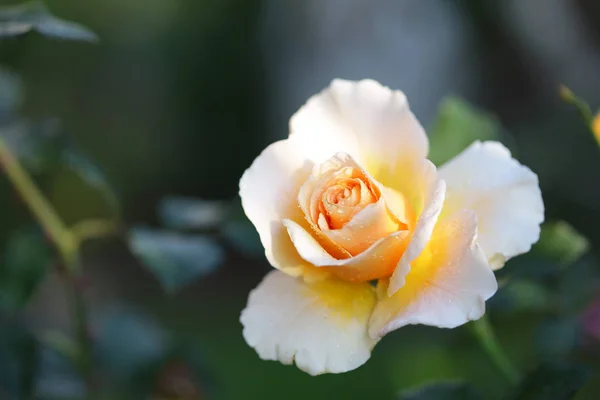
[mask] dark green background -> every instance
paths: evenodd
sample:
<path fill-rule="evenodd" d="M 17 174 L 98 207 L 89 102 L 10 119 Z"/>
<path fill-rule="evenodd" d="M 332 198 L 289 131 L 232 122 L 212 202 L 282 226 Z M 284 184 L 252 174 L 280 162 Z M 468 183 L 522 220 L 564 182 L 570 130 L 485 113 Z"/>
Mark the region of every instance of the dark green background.
<path fill-rule="evenodd" d="M 81 148 L 100 166 L 120 197 L 126 224 L 156 224 L 156 205 L 163 196 L 172 194 L 224 200 L 236 196 L 239 177 L 268 142 L 287 133 L 269 131 L 269 93 L 263 30 L 265 4 L 258 0 L 47 0 L 54 14 L 89 26 L 102 40 L 96 45 L 52 40 L 34 34 L 0 43 L 0 63 L 23 77 L 26 97 L 22 112 L 27 118 L 56 117 Z M 90 277 L 94 308 L 118 301 L 129 302 L 159 319 L 170 331 L 199 344 L 213 378 L 217 399 L 270 399 L 391 398 L 399 389 L 439 378 L 466 378 L 489 398 L 500 398 L 507 387 L 465 327 L 450 331 L 411 326 L 389 335 L 377 346 L 370 361 L 356 372 L 312 378 L 292 367 L 261 361 L 242 339 L 238 319 L 249 292 L 269 269 L 265 260 L 249 260 L 231 249 L 226 264 L 218 272 L 189 286 L 175 297 L 165 297 L 156 281 L 131 257 L 122 241 L 114 239 L 86 247 L 86 271 Z M 465 0 L 452 2 L 469 27 L 474 42 L 471 57 L 480 69 L 478 92 L 467 100 L 497 114 L 519 159 L 538 173 L 549 219 L 564 219 L 589 238 L 595 251 L 600 245 L 600 149 L 573 110 L 555 95 L 559 81 L 545 76 L 542 61 L 531 60 L 509 20 L 501 17 L 502 1 Z M 533 367 L 538 356 L 538 324 L 546 317 L 532 312 L 517 312 L 508 316 L 499 312 L 491 317 L 508 352 L 523 371 Z M 27 310 L 35 326 L 60 325 L 66 310 L 51 276 L 44 291 Z M 594 0 L 567 2 L 582 24 L 596 56 L 600 56 L 600 13 Z M 1 236 L 6 237 L 17 225 L 30 220 L 25 208 L 12 196 L 0 199 Z M 66 217 L 86 214 L 90 207 L 85 198 L 48 182 L 43 188 L 50 193 L 65 190 L 56 204 Z M 597 106 L 600 95 L 585 86 L 571 88 Z M 285 36 L 276 38 L 292 54 L 295 42 Z M 553 62 L 578 64 L 582 60 L 563 58 L 559 54 Z M 562 336 L 550 338 L 549 348 L 559 348 Z M 301 13 L 304 8 L 302 1 L 288 2 Z M 320 91 L 334 75 L 310 92 Z M 586 77 L 597 86 L 598 75 Z M 365 77 L 379 78 L 365 70 Z"/>

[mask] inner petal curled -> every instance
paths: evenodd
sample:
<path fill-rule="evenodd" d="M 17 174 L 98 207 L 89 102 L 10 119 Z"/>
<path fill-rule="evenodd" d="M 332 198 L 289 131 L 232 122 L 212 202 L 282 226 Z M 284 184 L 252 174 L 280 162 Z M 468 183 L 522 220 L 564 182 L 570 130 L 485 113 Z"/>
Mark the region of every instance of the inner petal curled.
<path fill-rule="evenodd" d="M 299 205 L 305 214 L 306 218 L 321 241 L 327 239 L 343 249 L 351 256 L 355 256 L 366 250 L 379 240 L 395 232 L 408 229 L 407 224 L 403 220 L 404 215 L 400 216 L 396 215 L 388 209 L 380 186 L 361 169 L 349 155 L 343 153 L 339 153 L 315 168 L 313 173 L 300 189 L 298 199 Z"/>

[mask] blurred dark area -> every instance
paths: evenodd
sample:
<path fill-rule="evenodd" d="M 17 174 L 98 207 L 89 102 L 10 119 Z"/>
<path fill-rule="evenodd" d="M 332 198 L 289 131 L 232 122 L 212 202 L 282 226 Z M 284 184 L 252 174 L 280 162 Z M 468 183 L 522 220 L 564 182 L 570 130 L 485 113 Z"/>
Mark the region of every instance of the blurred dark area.
<path fill-rule="evenodd" d="M 102 172 L 118 197 L 123 228 L 136 225 L 159 226 L 158 208 L 163 198 L 173 196 L 229 201 L 237 197 L 239 177 L 266 145 L 288 135 L 288 119 L 309 97 L 326 87 L 333 78 L 357 79 L 372 78 L 406 93 L 413 111 L 425 127 L 431 126 L 442 98 L 454 94 L 497 116 L 503 127 L 505 142 L 520 161 L 538 174 L 546 207 L 546 220 L 565 220 L 590 241 L 591 252 L 582 260 L 581 274 L 600 270 L 595 261 L 600 244 L 600 150 L 578 114 L 558 96 L 558 84 L 566 84 L 594 108 L 600 104 L 600 3 L 595 0 L 400 0 L 287 0 L 108 0 L 97 1 L 45 0 L 53 14 L 88 26 L 101 40 L 94 44 L 48 39 L 36 33 L 0 41 L 0 65 L 22 79 L 25 97 L 19 114 L 30 119 L 52 118 Z M 502 398 L 503 382 L 465 328 L 449 331 L 410 326 L 390 335 L 376 347 L 369 363 L 352 373 L 311 378 L 293 367 L 262 361 L 242 339 L 239 315 L 250 292 L 270 268 L 262 257 L 250 256 L 226 243 L 223 266 L 173 295 L 166 295 L 156 279 L 132 255 L 121 237 L 90 241 L 83 250 L 92 319 L 125 304 L 155 320 L 179 339 L 197 347 L 208 376 L 202 398 L 265 399 L 394 398 L 398 390 L 435 379 L 463 378 L 473 382 L 485 398 Z M 536 357 L 537 328 L 548 316 L 534 313 L 495 314 L 491 317 L 508 352 L 523 370 L 533 368 Z M 25 312 L 27 325 L 35 330 L 69 329 L 69 311 L 56 273 L 49 273 Z M 86 196 L 40 174 L 39 183 L 68 222 L 81 215 L 97 212 Z M 8 180 L 0 178 L 0 236 L 4 241 L 21 225 L 34 223 L 26 208 L 12 192 Z M 558 342 L 549 342 L 550 350 L 560 349 Z M 168 370 L 182 373 L 177 363 Z M 19 3 L 0 0 L 0 5 Z"/>

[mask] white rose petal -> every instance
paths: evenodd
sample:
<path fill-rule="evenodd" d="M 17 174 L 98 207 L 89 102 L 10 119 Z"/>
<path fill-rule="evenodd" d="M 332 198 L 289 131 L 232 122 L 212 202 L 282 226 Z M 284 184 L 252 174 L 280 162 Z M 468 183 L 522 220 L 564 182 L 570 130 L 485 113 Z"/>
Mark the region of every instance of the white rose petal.
<path fill-rule="evenodd" d="M 277 360 L 285 364 L 295 363 L 302 370 L 312 375 L 327 373 L 339 373 L 353 370 L 366 362 L 377 340 L 369 337 L 367 333 L 367 323 L 376 300 L 373 288 L 368 284 L 351 284 L 339 281 L 327 281 L 309 286 L 301 280 L 293 278 L 278 271 L 273 271 L 267 275 L 261 284 L 250 294 L 247 307 L 242 313 L 240 320 L 244 327 L 243 335 L 247 343 L 254 348 L 263 360 Z"/>
<path fill-rule="evenodd" d="M 460 209 L 470 209 L 475 211 L 478 217 L 478 240 L 493 269 L 501 268 L 506 260 L 530 250 L 532 244 L 539 240 L 540 226 L 544 219 L 544 206 L 536 174 L 512 158 L 508 149 L 498 142 L 475 142 L 460 154 L 441 167 L 439 171 L 440 175 L 447 183 L 448 192 L 443 214 L 448 215 Z"/>

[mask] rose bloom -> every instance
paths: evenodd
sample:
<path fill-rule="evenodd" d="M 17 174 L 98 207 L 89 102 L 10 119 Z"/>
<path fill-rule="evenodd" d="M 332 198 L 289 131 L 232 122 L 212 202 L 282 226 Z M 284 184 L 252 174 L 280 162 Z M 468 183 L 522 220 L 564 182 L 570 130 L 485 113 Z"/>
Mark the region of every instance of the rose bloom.
<path fill-rule="evenodd" d="M 241 317 L 244 339 L 263 359 L 295 364 L 308 374 L 339 373 L 355 369 L 367 361 L 374 346 L 387 333 L 410 324 L 422 324 L 446 328 L 453 328 L 484 316 L 485 302 L 498 290 L 493 270 L 502 267 L 509 258 L 528 251 L 539 236 L 544 209 L 536 174 L 512 158 L 510 152 L 499 142 L 476 142 L 438 169 L 428 158 L 428 140 L 424 130 L 410 110 L 405 95 L 371 80 L 357 82 L 334 80 L 329 87 L 309 100 L 290 120 L 290 137 L 269 145 L 255 160 L 240 180 L 240 194 L 245 212 L 258 231 L 268 260 L 274 268 L 251 294 Z"/>

